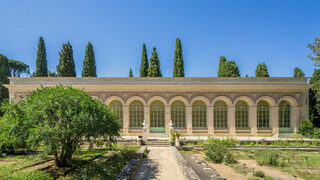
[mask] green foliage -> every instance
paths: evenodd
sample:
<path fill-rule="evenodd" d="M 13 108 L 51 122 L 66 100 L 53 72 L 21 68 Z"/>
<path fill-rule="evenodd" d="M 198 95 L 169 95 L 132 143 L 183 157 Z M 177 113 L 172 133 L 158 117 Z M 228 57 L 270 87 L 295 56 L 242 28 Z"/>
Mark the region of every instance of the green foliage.
<path fill-rule="evenodd" d="M 174 56 L 174 66 L 173 77 L 183 77 L 185 76 L 184 71 L 184 62 L 182 54 L 182 48 L 181 41 L 178 37 L 176 40 L 176 42 Z"/>
<path fill-rule="evenodd" d="M 227 164 L 235 164 L 236 162 L 235 156 L 233 155 L 231 151 L 227 151 L 226 156 L 225 154 L 224 162 Z"/>
<path fill-rule="evenodd" d="M 26 64 L 25 64 L 22 62 L 15 60 L 9 59 L 8 61 L 9 65 L 10 73 L 12 77 L 19 77 L 24 73 L 28 74 L 30 73 L 29 70 L 29 66 Z"/>
<path fill-rule="evenodd" d="M 221 77 L 240 77 L 240 72 L 238 67 L 235 62 L 236 61 L 226 61 L 224 64 L 223 62 L 222 71 Z"/>
<path fill-rule="evenodd" d="M 57 72 L 59 77 L 76 77 L 75 65 L 73 57 L 73 52 L 71 44 L 68 42 L 67 44 L 63 44 L 61 51 L 59 54 L 59 62 L 57 66 L 56 67 Z"/>
<path fill-rule="evenodd" d="M 309 81 L 310 84 L 315 86 L 309 90 L 309 112 L 310 120 L 313 122 L 314 126 L 320 128 L 320 99 L 319 101 L 320 93 L 319 94 L 320 86 L 320 69 L 315 69 L 313 74 Z"/>
<path fill-rule="evenodd" d="M 303 119 L 298 127 L 298 132 L 296 133 L 301 134 L 304 136 L 313 138 L 312 137 L 314 136 L 314 128 L 312 123 L 311 120 L 307 119 L 304 119 L 304 121 Z"/>
<path fill-rule="evenodd" d="M 64 86 L 60 85 L 55 87 L 47 87 L 38 89 L 19 102 L 5 103 L 2 108 L 5 113 L 1 120 L 1 132 L 0 137 L 1 143 L 6 142 L 13 144 L 18 144 L 24 142 L 32 149 L 37 149 L 41 143 L 44 153 L 53 153 L 55 160 L 57 166 L 69 166 L 72 155 L 79 146 L 81 142 L 85 137 L 89 142 L 98 138 L 102 138 L 113 142 L 115 137 L 119 136 L 118 132 L 121 126 L 116 115 L 101 102 L 93 98 L 82 90 L 73 88 L 69 86 Z"/>
<path fill-rule="evenodd" d="M 129 77 L 133 77 L 132 69 L 130 67 L 129 73 Z"/>
<path fill-rule="evenodd" d="M 207 142 L 204 143 L 205 149 L 206 149 L 205 152 L 206 158 L 214 162 L 215 163 L 220 163 L 223 161 L 228 164 L 234 164 L 236 161 L 232 153 L 227 150 L 227 148 L 236 146 L 235 145 L 235 141 L 231 139 L 225 139 L 221 140 L 219 139 L 209 138 Z"/>
<path fill-rule="evenodd" d="M 156 53 L 156 49 L 154 46 L 153 50 L 152 55 L 150 59 L 150 67 L 148 69 L 148 77 L 162 77 L 161 71 L 160 68 L 160 64 L 157 52 Z"/>
<path fill-rule="evenodd" d="M 10 77 L 10 73 L 9 64 L 7 57 L 1 54 L 0 55 L 0 105 L 4 100 L 9 98 L 9 92 L 7 88 L 2 85 L 5 84 L 9 84 L 9 80 L 8 77 Z M 2 111 L 0 111 L 0 116 L 2 116 Z"/>
<path fill-rule="evenodd" d="M 89 41 L 86 47 L 85 53 L 85 57 L 83 61 L 83 66 L 82 77 L 97 77 L 96 72 L 95 57 L 93 47 L 91 43 Z"/>
<path fill-rule="evenodd" d="M 274 150 L 263 150 L 261 151 L 255 151 L 255 157 L 259 165 L 279 166 L 285 166 L 285 162 L 280 160 L 280 156 L 278 152 Z"/>
<path fill-rule="evenodd" d="M 57 73 L 55 72 L 50 72 L 50 70 L 48 73 L 48 77 L 58 77 Z"/>
<path fill-rule="evenodd" d="M 223 67 L 223 66 L 226 61 L 226 60 L 225 56 L 221 56 L 220 58 L 218 72 L 218 77 L 224 77 L 223 74 L 224 76 Z"/>
<path fill-rule="evenodd" d="M 36 71 L 34 75 L 34 77 L 48 77 L 47 61 L 46 56 L 46 50 L 44 41 L 42 37 L 39 38 L 38 47 L 36 63 Z"/>
<path fill-rule="evenodd" d="M 299 68 L 297 66 L 294 70 L 294 74 L 293 77 L 305 77 L 305 73 Z"/>
<path fill-rule="evenodd" d="M 307 47 L 312 50 L 313 54 L 308 56 L 311 59 L 316 63 L 313 65 L 318 66 L 319 66 L 320 58 L 320 41 L 319 37 L 315 37 L 314 40 L 315 41 L 311 44 L 307 44 L 309 45 Z"/>
<path fill-rule="evenodd" d="M 256 69 L 255 76 L 258 77 L 269 77 L 268 71 L 265 63 L 261 63 L 263 64 L 258 64 Z"/>
<path fill-rule="evenodd" d="M 257 177 L 264 178 L 265 177 L 265 173 L 262 171 L 256 171 L 252 174 Z"/>
<path fill-rule="evenodd" d="M 148 70 L 149 66 L 147 54 L 146 47 L 144 43 L 143 42 L 143 46 L 141 60 L 140 73 L 140 77 L 147 77 L 148 75 Z"/>

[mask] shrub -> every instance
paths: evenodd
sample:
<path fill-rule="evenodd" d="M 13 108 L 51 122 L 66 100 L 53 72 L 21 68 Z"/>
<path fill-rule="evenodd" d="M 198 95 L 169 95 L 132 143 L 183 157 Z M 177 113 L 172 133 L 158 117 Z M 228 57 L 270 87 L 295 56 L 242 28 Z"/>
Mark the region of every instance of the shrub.
<path fill-rule="evenodd" d="M 302 120 L 298 128 L 298 133 L 303 135 L 304 136 L 312 138 L 314 136 L 314 132 L 315 130 L 311 121 L 312 120 L 307 119 L 303 119 L 305 120 Z"/>
<path fill-rule="evenodd" d="M 97 147 L 102 148 L 102 147 L 104 144 L 105 143 L 103 139 L 100 139 L 96 141 L 96 143 Z"/>
<path fill-rule="evenodd" d="M 220 143 L 213 142 L 209 142 L 206 146 L 206 150 L 205 154 L 207 158 L 215 163 L 221 163 L 223 161 L 226 150 L 225 146 L 220 144 Z"/>
<path fill-rule="evenodd" d="M 229 151 L 228 150 L 225 156 L 224 161 L 226 164 L 232 164 L 236 163 L 236 161 L 234 155 Z"/>
<path fill-rule="evenodd" d="M 255 153 L 256 159 L 259 165 L 265 165 L 278 166 L 280 165 L 279 160 L 279 155 L 276 151 L 268 150 L 265 150 L 261 151 L 256 151 Z"/>
<path fill-rule="evenodd" d="M 262 171 L 255 171 L 253 174 L 254 176 L 263 178 L 264 176 L 265 178 L 265 173 Z"/>

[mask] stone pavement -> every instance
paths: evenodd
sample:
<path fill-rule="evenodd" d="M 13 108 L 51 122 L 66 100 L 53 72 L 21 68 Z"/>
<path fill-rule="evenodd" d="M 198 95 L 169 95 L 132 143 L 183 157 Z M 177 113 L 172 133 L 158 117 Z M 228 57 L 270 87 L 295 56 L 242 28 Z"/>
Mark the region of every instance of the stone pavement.
<path fill-rule="evenodd" d="M 170 151 L 169 147 L 148 147 L 149 155 L 148 153 L 148 158 L 143 159 L 143 160 L 140 166 L 137 170 L 133 179 L 136 180 L 160 179 L 163 180 L 180 180 L 184 179 L 184 176 Z"/>

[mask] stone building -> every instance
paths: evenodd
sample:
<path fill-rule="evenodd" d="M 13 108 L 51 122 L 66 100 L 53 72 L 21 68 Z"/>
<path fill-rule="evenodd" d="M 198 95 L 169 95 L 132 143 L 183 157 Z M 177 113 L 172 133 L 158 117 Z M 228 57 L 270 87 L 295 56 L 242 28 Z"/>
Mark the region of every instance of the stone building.
<path fill-rule="evenodd" d="M 60 84 L 71 85 L 75 88 L 83 89 L 95 98 L 99 99 L 108 106 L 112 107 L 122 121 L 123 127 L 121 134 L 123 136 L 135 136 L 142 135 L 142 122 L 147 121 L 147 132 L 149 137 L 168 137 L 169 127 L 168 125 L 171 119 L 175 128 L 184 136 L 271 136 L 282 134 L 295 133 L 298 125 L 301 120 L 308 117 L 309 86 L 307 82 L 308 78 L 79 78 L 10 78 L 10 84 L 5 86 L 9 88 L 10 98 L 19 100 L 32 91 L 40 87 L 40 85 L 47 86 L 52 86 Z"/>

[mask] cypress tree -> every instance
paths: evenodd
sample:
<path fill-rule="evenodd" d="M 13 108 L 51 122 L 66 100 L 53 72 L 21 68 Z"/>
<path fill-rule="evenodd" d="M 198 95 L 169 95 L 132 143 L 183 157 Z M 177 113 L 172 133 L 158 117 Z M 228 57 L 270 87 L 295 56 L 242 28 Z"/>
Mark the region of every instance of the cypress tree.
<path fill-rule="evenodd" d="M 96 72 L 95 58 L 94 53 L 93 47 L 91 43 L 89 41 L 86 47 L 85 53 L 85 57 L 83 61 L 83 66 L 82 77 L 97 77 Z"/>
<path fill-rule="evenodd" d="M 8 77 L 10 77 L 10 73 L 9 64 L 7 57 L 0 54 L 0 106 L 4 99 L 8 99 L 9 97 L 9 93 L 7 88 L 2 85 L 4 84 L 9 84 L 9 80 Z M 1 117 L 2 116 L 2 112 L 0 112 Z"/>
<path fill-rule="evenodd" d="M 182 53 L 182 47 L 181 42 L 179 38 L 177 38 L 176 41 L 174 56 L 174 66 L 173 77 L 184 77 L 184 63 Z"/>
<path fill-rule="evenodd" d="M 59 77 L 76 77 L 75 65 L 73 57 L 73 52 L 71 44 L 68 42 L 67 44 L 63 44 L 61 51 L 59 54 L 59 62 L 57 66 L 56 67 L 57 72 Z"/>
<path fill-rule="evenodd" d="M 263 64 L 258 64 L 256 69 L 255 76 L 258 77 L 269 77 L 268 71 L 265 63 L 261 63 Z"/>
<path fill-rule="evenodd" d="M 154 46 L 153 50 L 152 55 L 150 59 L 150 66 L 148 70 L 148 77 L 162 77 L 161 71 L 160 68 L 160 64 L 157 52 L 156 53 L 156 49 Z"/>
<path fill-rule="evenodd" d="M 222 70 L 222 76 L 220 77 L 240 77 L 240 72 L 238 67 L 235 62 L 236 61 L 225 61 L 227 62 L 223 63 Z"/>
<path fill-rule="evenodd" d="M 148 75 L 148 70 L 149 66 L 147 54 L 146 47 L 144 43 L 143 42 L 143 46 L 141 60 L 140 73 L 140 77 L 147 77 Z"/>
<path fill-rule="evenodd" d="M 218 77 L 223 77 L 223 66 L 226 61 L 226 58 L 223 56 L 220 57 L 218 72 Z"/>
<path fill-rule="evenodd" d="M 297 66 L 294 70 L 294 76 L 292 77 L 305 77 L 305 73 L 299 68 Z"/>
<path fill-rule="evenodd" d="M 43 38 L 44 37 L 40 37 L 38 43 L 38 47 L 36 63 L 36 71 L 34 75 L 36 77 L 48 77 L 47 61 L 46 57 L 46 53 L 45 44 Z"/>
<path fill-rule="evenodd" d="M 129 73 L 129 77 L 133 77 L 132 69 L 130 67 Z"/>

